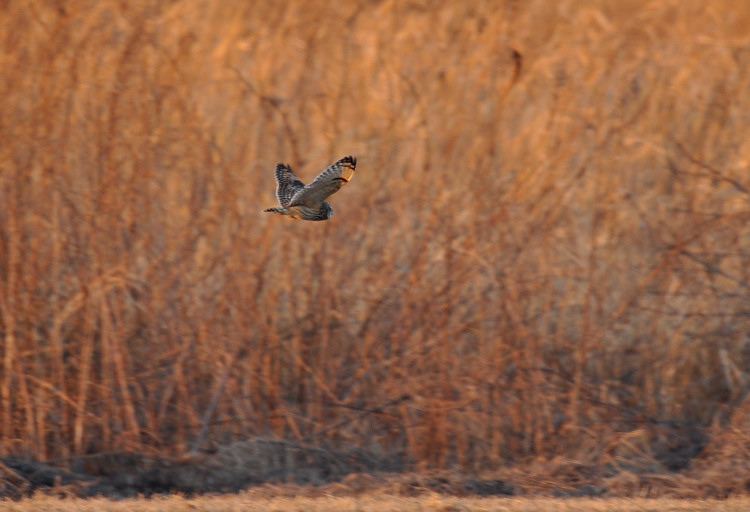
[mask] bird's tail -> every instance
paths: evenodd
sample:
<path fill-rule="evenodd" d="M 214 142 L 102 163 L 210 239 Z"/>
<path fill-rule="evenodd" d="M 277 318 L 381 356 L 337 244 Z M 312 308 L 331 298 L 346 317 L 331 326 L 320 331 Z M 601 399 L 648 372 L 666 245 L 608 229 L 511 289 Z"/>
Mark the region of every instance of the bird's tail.
<path fill-rule="evenodd" d="M 280 210 L 280 208 L 278 207 L 271 207 L 273 208 L 264 209 L 263 212 L 279 212 Z"/>

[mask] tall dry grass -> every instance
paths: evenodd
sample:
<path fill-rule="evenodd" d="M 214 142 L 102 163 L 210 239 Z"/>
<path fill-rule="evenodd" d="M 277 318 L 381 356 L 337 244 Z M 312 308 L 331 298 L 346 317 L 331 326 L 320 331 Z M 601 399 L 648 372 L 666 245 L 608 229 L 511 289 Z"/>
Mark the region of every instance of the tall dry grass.
<path fill-rule="evenodd" d="M 639 464 L 683 467 L 705 441 L 701 428 L 724 421 L 745 397 L 750 356 L 750 116 L 750 8 L 736 2 L 563 1 L 434 3 L 430 2 L 208 2 L 203 0 L 124 2 L 9 2 L 0 15 L 0 335 L 0 452 L 47 460 L 120 450 L 174 454 L 262 435 L 320 447 L 352 446 L 391 459 L 396 466 L 482 470 L 529 458 L 562 456 L 585 462 L 607 461 L 633 470 Z M 305 180 L 346 153 L 358 156 L 357 177 L 332 200 L 337 214 L 327 223 L 303 223 L 260 213 L 274 203 L 273 164 L 288 161 Z"/>

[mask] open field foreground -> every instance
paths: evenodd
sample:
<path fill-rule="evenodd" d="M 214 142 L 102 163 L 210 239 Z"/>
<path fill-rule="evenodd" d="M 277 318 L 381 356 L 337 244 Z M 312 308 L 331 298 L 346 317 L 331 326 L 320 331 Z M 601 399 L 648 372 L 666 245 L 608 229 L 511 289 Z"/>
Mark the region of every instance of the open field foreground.
<path fill-rule="evenodd" d="M 750 491 L 750 2 L 733 0 L 503 0 L 433 1 L 2 0 L 0 16 L 0 496 L 19 497 L 46 490 L 80 496 L 236 492 L 264 484 L 337 485 L 356 475 L 414 476 L 417 486 L 442 495 L 726 498 Z M 305 182 L 346 154 L 357 156 L 357 168 L 350 182 L 330 200 L 336 213 L 326 222 L 302 222 L 261 211 L 276 204 L 273 166 L 288 162 Z M 468 507 L 524 507 L 524 501 L 468 502 Z M 455 481 L 429 477 L 441 473 L 462 475 Z"/>
<path fill-rule="evenodd" d="M 740 498 L 725 500 L 623 499 L 466 498 L 446 497 L 435 495 L 418 498 L 400 498 L 382 495 L 360 497 L 274 498 L 260 498 L 241 494 L 230 496 L 216 496 L 187 499 L 177 496 L 162 497 L 153 499 L 129 499 L 117 501 L 101 498 L 83 500 L 76 498 L 60 499 L 49 497 L 40 497 L 20 502 L 0 502 L 3 511 L 12 512 L 191 512 L 198 510 L 202 512 L 402 512 L 635 512 L 745 512 L 750 509 L 750 498 Z"/>

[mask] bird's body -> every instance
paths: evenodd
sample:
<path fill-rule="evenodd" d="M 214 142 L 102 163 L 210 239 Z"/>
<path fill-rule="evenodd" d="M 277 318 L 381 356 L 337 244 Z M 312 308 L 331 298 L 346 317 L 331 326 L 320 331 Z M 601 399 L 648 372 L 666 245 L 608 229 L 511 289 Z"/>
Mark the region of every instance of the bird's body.
<path fill-rule="evenodd" d="M 280 163 L 276 165 L 275 172 L 277 184 L 276 194 L 281 206 L 267 209 L 263 212 L 272 212 L 289 216 L 296 219 L 316 221 L 326 220 L 332 217 L 333 211 L 331 205 L 324 200 L 337 191 L 350 180 L 354 173 L 356 165 L 356 158 L 352 156 L 347 156 L 332 164 L 315 178 L 310 184 L 306 185 L 297 178 L 290 166 Z"/>
<path fill-rule="evenodd" d="M 294 219 L 318 221 L 321 220 L 326 220 L 332 217 L 333 213 L 331 205 L 324 201 L 319 208 L 313 208 L 303 205 L 296 205 L 285 207 L 275 207 L 264 210 L 264 212 L 271 212 L 289 216 Z"/>

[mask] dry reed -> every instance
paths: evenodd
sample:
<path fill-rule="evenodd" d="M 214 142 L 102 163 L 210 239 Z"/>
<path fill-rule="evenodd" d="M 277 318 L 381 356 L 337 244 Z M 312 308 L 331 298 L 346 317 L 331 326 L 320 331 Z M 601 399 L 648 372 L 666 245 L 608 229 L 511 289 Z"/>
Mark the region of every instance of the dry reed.
<path fill-rule="evenodd" d="M 0 453 L 52 460 L 116 451 L 171 455 L 262 436 L 323 448 L 351 446 L 393 461 L 394 467 L 488 470 L 519 461 L 560 457 L 635 472 L 685 468 L 706 442 L 711 423 L 719 432 L 746 397 L 750 359 L 750 142 L 750 8 L 735 2 L 562 1 L 433 3 L 427 2 L 250 2 L 10 2 L 0 16 L 0 205 Z M 296 222 L 259 213 L 274 202 L 272 165 L 288 161 L 305 180 L 345 153 L 360 160 L 356 178 L 332 200 L 337 214 L 327 223 Z"/>

